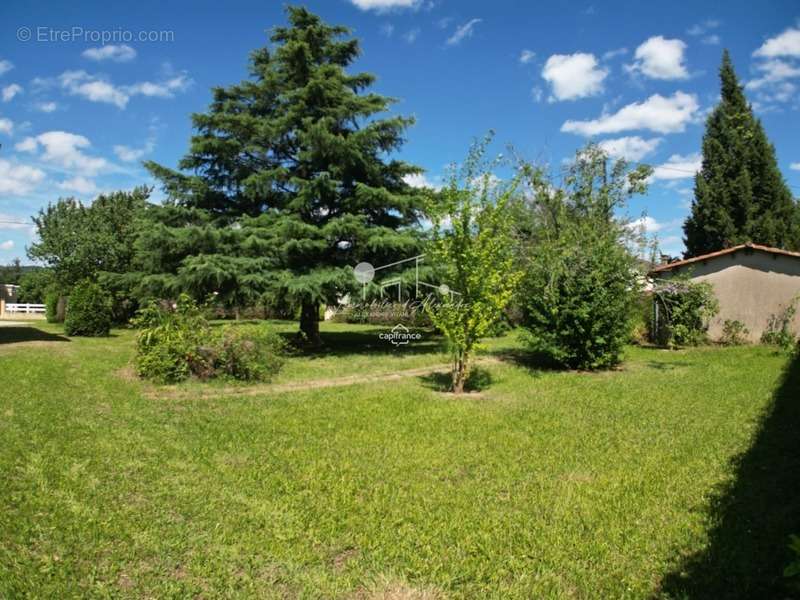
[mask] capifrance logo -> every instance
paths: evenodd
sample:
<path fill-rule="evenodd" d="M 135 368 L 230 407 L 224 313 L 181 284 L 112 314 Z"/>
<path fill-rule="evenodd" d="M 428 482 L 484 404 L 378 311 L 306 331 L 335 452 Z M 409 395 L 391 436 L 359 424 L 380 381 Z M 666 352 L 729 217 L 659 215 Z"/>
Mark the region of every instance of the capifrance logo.
<path fill-rule="evenodd" d="M 396 346 L 406 345 L 413 341 L 419 341 L 422 337 L 421 333 L 410 331 L 407 327 L 402 324 L 397 324 L 388 332 L 383 332 L 379 333 L 379 339 L 387 341 Z"/>

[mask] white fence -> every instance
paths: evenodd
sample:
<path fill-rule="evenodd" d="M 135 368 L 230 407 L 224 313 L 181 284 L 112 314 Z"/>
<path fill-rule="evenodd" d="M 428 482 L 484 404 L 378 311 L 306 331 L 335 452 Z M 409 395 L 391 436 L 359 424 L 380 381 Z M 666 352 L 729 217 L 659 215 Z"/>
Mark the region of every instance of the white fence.
<path fill-rule="evenodd" d="M 5 313 L 12 314 L 14 313 L 19 314 L 45 314 L 45 304 L 31 304 L 11 303 L 7 303 L 5 306 Z"/>

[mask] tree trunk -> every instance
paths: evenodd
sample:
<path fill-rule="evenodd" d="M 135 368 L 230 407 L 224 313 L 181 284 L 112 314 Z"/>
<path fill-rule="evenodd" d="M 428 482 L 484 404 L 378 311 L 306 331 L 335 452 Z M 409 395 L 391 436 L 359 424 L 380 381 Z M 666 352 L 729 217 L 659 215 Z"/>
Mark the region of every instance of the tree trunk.
<path fill-rule="evenodd" d="M 452 391 L 456 394 L 460 394 L 464 392 L 464 388 L 468 375 L 468 357 L 463 355 L 456 358 L 454 362 L 452 374 Z"/>
<path fill-rule="evenodd" d="M 67 302 L 67 297 L 63 296 L 59 296 L 57 301 L 56 308 L 56 322 L 63 323 L 65 319 Z"/>
<path fill-rule="evenodd" d="M 303 302 L 301 310 L 300 321 L 300 331 L 305 343 L 311 346 L 317 346 L 321 345 L 321 339 L 319 333 L 319 323 L 318 319 L 319 313 L 319 305 L 315 302 Z"/>

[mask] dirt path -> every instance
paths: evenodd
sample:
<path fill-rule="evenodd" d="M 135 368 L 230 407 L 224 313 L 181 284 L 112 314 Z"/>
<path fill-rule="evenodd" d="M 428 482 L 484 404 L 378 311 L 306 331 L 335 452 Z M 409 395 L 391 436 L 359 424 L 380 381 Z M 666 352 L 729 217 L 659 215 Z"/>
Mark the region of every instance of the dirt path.
<path fill-rule="evenodd" d="M 180 389 L 164 387 L 154 388 L 145 391 L 145 396 L 154 399 L 184 399 L 195 398 L 199 399 L 229 396 L 250 396 L 302 391 L 316 389 L 401 380 L 406 378 L 424 376 L 439 372 L 447 372 L 450 367 L 449 363 L 372 375 L 354 375 L 335 378 L 327 378 L 308 381 L 286 383 L 282 384 L 266 384 L 214 387 L 202 390 L 194 389 Z M 499 364 L 502 360 L 491 357 L 484 357 L 475 360 L 473 365 Z"/>

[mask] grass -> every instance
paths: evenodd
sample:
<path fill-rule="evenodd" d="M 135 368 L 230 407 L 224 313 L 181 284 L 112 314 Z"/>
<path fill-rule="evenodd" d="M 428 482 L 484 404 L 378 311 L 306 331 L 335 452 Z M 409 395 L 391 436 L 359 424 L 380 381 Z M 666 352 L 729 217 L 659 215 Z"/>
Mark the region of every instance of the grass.
<path fill-rule="evenodd" d="M 130 377 L 133 333 L 117 330 L 110 339 L 64 339 L 55 325 L 38 326 L 0 331 L 0 597 L 310 597 L 314 598 L 789 597 L 781 579 L 789 533 L 800 532 L 799 366 L 763 347 L 703 348 L 673 352 L 630 347 L 622 370 L 596 374 L 547 371 L 525 361 L 514 335 L 492 341 L 484 352 L 507 359 L 482 366 L 482 393 L 461 398 L 439 393 L 436 376 L 261 395 L 152 397 L 153 388 Z M 325 324 L 324 336 L 334 349 L 330 355 L 292 356 L 277 383 L 373 373 L 447 363 L 440 342 L 433 337 L 416 347 L 393 349 L 376 344 L 376 328 Z"/>

